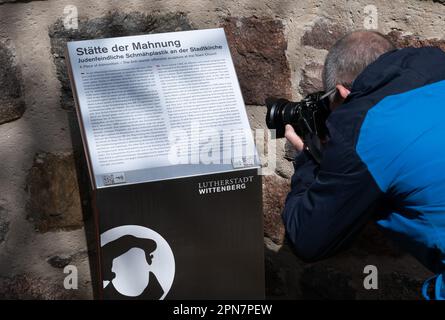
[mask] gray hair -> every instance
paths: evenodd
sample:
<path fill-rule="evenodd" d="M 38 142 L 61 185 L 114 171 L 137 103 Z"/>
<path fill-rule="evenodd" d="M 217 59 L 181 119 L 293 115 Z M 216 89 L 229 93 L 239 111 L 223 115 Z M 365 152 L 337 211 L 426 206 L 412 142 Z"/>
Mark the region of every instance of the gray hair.
<path fill-rule="evenodd" d="M 333 90 L 337 84 L 341 84 L 351 89 L 352 84 L 355 79 L 366 67 L 377 59 L 381 55 L 386 52 L 396 49 L 393 43 L 383 35 L 375 31 L 355 31 L 346 35 L 336 42 L 329 52 L 326 58 L 323 71 L 323 84 L 326 92 Z"/>

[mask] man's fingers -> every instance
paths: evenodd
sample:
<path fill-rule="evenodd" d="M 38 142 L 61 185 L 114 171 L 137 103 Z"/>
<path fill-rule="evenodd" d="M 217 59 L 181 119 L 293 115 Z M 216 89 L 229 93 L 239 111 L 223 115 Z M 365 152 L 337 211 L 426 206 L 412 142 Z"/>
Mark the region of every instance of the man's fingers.
<path fill-rule="evenodd" d="M 299 151 L 302 151 L 304 147 L 304 144 L 302 140 L 296 133 L 294 129 L 291 125 L 287 124 L 285 127 L 285 136 L 288 141 Z"/>

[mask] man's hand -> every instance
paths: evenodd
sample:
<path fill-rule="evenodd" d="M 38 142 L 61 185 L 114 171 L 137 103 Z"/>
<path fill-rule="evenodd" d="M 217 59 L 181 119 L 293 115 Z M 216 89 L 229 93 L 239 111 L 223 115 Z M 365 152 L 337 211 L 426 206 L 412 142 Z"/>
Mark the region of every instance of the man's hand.
<path fill-rule="evenodd" d="M 297 151 L 302 151 L 304 147 L 304 144 L 302 140 L 296 133 L 294 129 L 291 125 L 287 124 L 285 127 L 285 136 L 288 141 L 295 147 Z"/>

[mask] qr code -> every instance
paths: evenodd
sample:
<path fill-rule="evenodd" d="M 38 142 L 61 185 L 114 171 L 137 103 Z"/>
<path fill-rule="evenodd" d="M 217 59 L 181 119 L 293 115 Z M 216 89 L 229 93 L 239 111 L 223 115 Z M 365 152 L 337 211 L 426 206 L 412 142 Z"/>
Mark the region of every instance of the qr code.
<path fill-rule="evenodd" d="M 105 186 L 116 184 L 125 183 L 126 179 L 125 180 L 125 175 L 122 171 L 121 173 L 116 173 L 108 174 L 103 176 L 103 182 Z"/>

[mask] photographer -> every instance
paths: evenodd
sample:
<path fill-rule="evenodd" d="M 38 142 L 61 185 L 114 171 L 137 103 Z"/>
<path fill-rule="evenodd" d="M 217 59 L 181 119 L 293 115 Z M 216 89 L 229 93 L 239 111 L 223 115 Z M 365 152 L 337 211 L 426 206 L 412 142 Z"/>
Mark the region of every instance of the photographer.
<path fill-rule="evenodd" d="M 319 260 L 333 254 L 356 234 L 372 218 L 391 237 L 437 275 L 425 283 L 423 293 L 426 298 L 445 299 L 445 189 L 445 53 L 437 48 L 409 48 L 397 50 L 382 34 L 369 31 L 358 31 L 349 34 L 338 41 L 329 52 L 324 65 L 323 80 L 325 92 L 333 91 L 329 98 L 331 113 L 326 123 L 329 133 L 329 139 L 324 145 L 320 164 L 313 160 L 308 152 L 304 150 L 303 143 L 291 125 L 286 125 L 285 137 L 300 151 L 294 163 L 295 171 L 283 214 L 283 218 L 288 238 L 292 243 L 298 256 L 307 261 Z M 384 207 L 377 210 L 367 210 L 382 203 Z"/>

